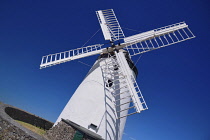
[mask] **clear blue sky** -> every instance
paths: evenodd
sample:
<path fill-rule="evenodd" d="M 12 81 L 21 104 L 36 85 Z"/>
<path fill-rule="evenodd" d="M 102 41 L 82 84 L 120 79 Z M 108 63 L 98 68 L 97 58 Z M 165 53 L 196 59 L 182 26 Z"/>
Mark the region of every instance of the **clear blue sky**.
<path fill-rule="evenodd" d="M 129 117 L 126 126 L 124 140 L 136 139 L 137 140 L 210 140 L 210 85 L 209 81 L 210 77 L 210 47 L 209 43 L 210 37 L 209 33 L 210 21 L 210 3 L 206 0 L 162 0 L 160 1 L 148 0 L 76 0 L 72 1 L 66 0 L 59 1 L 53 0 L 9 0 L 0 2 L 0 101 L 16 106 L 54 122 L 65 105 L 83 79 L 90 68 L 76 61 L 70 62 L 45 69 L 40 70 L 39 67 L 42 55 L 59 52 L 81 47 L 100 27 L 96 15 L 94 11 L 113 8 L 122 27 L 126 36 L 138 33 L 124 29 L 129 28 L 142 32 L 183 21 L 187 23 L 197 38 L 168 47 L 147 53 L 143 54 L 137 65 L 139 72 L 137 80 L 150 110 L 145 111 L 140 114 Z M 101 43 L 105 43 L 101 30 L 87 45 Z M 91 65 L 96 61 L 97 56 L 91 57 L 79 60 Z"/>

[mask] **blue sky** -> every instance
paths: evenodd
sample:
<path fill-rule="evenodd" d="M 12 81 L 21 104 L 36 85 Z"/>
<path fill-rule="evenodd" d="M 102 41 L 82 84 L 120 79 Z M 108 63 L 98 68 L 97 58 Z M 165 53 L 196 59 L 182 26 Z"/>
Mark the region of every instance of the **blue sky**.
<path fill-rule="evenodd" d="M 40 70 L 39 67 L 42 55 L 59 52 L 81 47 L 100 27 L 96 15 L 94 11 L 113 8 L 126 36 L 138 33 L 138 32 L 126 30 L 127 27 L 142 32 L 179 22 L 185 21 L 196 36 L 196 38 L 158 50 L 143 54 L 137 65 L 139 72 L 137 80 L 149 108 L 150 109 L 139 114 L 130 116 L 128 119 L 125 130 L 124 140 L 136 139 L 155 140 L 210 140 L 210 88 L 209 80 L 210 78 L 209 70 L 210 66 L 209 31 L 210 20 L 209 16 L 210 12 L 209 2 L 206 0 L 171 0 L 154 1 L 131 0 L 127 1 L 123 0 L 82 0 L 72 1 L 64 0 L 60 1 L 50 0 L 43 1 L 39 0 L 34 1 L 30 0 L 9 0 L 0 2 L 0 101 L 23 109 L 54 122 L 65 105 L 85 76 L 90 68 L 78 62 L 77 60 L 45 69 Z M 101 30 L 87 45 L 102 43 L 107 43 L 103 38 Z M 85 63 L 92 65 L 98 56 L 93 56 L 79 60 Z M 138 55 L 134 60 L 138 60 Z"/>

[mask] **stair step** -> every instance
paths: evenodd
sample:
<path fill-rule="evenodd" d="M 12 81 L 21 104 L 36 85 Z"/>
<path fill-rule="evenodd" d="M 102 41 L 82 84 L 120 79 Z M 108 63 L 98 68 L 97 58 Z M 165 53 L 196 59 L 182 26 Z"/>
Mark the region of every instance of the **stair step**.
<path fill-rule="evenodd" d="M 118 111 L 117 112 L 117 113 L 120 112 L 128 110 L 135 107 L 136 106 L 131 106 L 131 107 Z"/>
<path fill-rule="evenodd" d="M 140 112 L 134 112 L 129 114 L 128 114 L 124 116 L 117 118 L 119 119 L 129 116 Z"/>
<path fill-rule="evenodd" d="M 122 92 L 118 94 L 113 95 L 115 96 L 115 97 L 119 95 L 123 94 L 127 92 L 129 92 L 129 90 Z"/>
<path fill-rule="evenodd" d="M 124 97 L 114 101 L 116 103 L 118 101 L 125 99 L 129 97 L 131 97 L 131 95 Z"/>
<path fill-rule="evenodd" d="M 123 105 L 133 102 L 131 99 L 129 102 L 126 102 L 119 105 L 116 105 L 117 107 Z"/>

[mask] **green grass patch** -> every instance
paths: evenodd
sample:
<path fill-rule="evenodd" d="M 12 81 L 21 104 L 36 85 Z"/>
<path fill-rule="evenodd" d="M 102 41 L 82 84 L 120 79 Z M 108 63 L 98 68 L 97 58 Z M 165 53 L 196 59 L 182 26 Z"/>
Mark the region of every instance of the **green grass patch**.
<path fill-rule="evenodd" d="M 38 127 L 32 125 L 28 123 L 23 122 L 18 120 L 14 120 L 16 121 L 24 127 L 40 135 L 43 135 L 47 132 L 45 130 Z"/>

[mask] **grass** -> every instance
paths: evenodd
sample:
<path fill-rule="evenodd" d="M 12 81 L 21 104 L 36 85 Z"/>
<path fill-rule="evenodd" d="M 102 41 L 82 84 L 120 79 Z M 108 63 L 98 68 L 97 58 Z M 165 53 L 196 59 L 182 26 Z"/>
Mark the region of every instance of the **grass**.
<path fill-rule="evenodd" d="M 28 123 L 23 122 L 18 120 L 14 120 L 16 121 L 26 128 L 40 135 L 43 135 L 47 132 L 46 131 L 38 127 L 32 125 Z"/>

